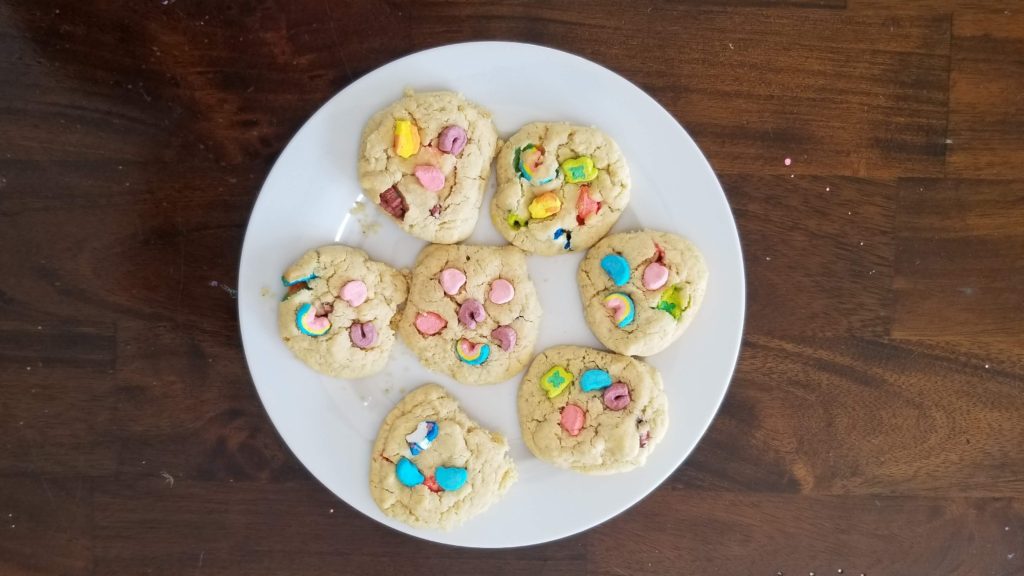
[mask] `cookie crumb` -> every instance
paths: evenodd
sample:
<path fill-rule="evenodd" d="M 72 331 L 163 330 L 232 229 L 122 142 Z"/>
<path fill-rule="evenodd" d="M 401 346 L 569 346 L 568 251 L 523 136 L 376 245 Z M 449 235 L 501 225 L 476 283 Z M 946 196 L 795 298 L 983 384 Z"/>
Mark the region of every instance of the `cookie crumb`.
<path fill-rule="evenodd" d="M 368 222 L 360 220 L 361 232 L 363 236 L 367 237 L 371 236 L 379 231 L 380 226 L 379 222 L 373 221 Z"/>

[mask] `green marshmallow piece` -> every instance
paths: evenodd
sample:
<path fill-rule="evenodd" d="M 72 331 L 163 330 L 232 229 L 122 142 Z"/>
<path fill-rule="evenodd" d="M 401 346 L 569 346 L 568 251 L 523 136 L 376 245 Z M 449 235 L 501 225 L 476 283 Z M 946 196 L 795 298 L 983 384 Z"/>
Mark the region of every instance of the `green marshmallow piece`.
<path fill-rule="evenodd" d="M 566 183 L 580 183 L 589 182 L 593 180 L 597 177 L 598 171 L 594 165 L 593 160 L 588 156 L 581 156 L 581 157 L 565 160 L 561 165 L 561 170 L 564 175 Z"/>
<path fill-rule="evenodd" d="M 684 305 L 682 301 L 682 290 L 681 286 L 677 284 L 667 288 L 661 293 L 657 308 L 671 315 L 674 319 L 679 320 L 682 314 L 689 308 L 691 301 L 689 297 Z"/>

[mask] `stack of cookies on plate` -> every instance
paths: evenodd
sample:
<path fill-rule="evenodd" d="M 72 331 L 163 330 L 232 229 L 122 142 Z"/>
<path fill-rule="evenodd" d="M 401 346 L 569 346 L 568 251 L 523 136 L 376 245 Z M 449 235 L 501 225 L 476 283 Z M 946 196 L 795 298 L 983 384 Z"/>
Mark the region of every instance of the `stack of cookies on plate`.
<path fill-rule="evenodd" d="M 669 233 L 644 230 L 608 235 L 630 199 L 630 170 L 616 143 L 599 129 L 556 122 L 527 124 L 500 147 L 491 114 L 454 92 L 410 93 L 370 118 L 364 131 L 357 173 L 366 195 L 408 233 L 427 242 L 410 273 L 370 259 L 361 249 L 339 245 L 321 246 L 302 255 L 281 277 L 288 290 L 279 307 L 279 329 L 284 342 L 303 362 L 326 375 L 359 379 L 384 369 L 397 336 L 413 351 L 425 367 L 465 384 L 482 385 L 505 381 L 527 368 L 518 392 L 518 414 L 524 442 L 535 456 L 558 467 L 596 474 L 625 472 L 643 464 L 668 430 L 667 401 L 659 372 L 638 358 L 665 350 L 687 328 L 703 301 L 709 272 L 700 253 L 690 241 Z M 432 383 L 412 391 L 386 417 L 373 448 L 370 485 L 374 499 L 386 514 L 415 526 L 450 528 L 485 510 L 514 484 L 517 473 L 505 438 L 471 421 L 445 389 Z M 543 313 L 527 267 L 527 252 L 541 257 L 586 250 L 576 276 L 586 324 L 609 352 L 581 346 L 556 346 L 533 356 Z M 492 224 L 511 245 L 499 247 L 458 244 L 474 232 L 494 158 L 497 162 L 497 188 L 490 209 Z"/>

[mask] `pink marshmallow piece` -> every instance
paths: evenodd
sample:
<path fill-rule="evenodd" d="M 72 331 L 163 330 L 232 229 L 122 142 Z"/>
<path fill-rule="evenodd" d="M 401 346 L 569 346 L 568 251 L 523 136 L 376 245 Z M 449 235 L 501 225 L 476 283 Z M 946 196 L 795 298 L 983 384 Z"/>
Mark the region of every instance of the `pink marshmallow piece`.
<path fill-rule="evenodd" d="M 463 355 L 467 357 L 476 357 L 480 349 L 483 345 L 483 343 L 475 343 L 463 338 L 459 341 L 458 345 Z"/>
<path fill-rule="evenodd" d="M 353 307 L 357 307 L 366 301 L 368 293 L 367 287 L 365 283 L 359 280 L 352 280 L 343 285 L 340 291 L 340 297 Z"/>
<path fill-rule="evenodd" d="M 421 334 L 426 335 L 434 335 L 438 333 L 447 326 L 447 321 L 442 317 L 436 313 L 432 312 L 419 312 L 414 321 L 414 325 Z"/>
<path fill-rule="evenodd" d="M 436 192 L 442 189 L 445 183 L 445 177 L 442 171 L 437 167 L 429 165 L 422 165 L 414 167 L 414 174 L 422 186 L 427 190 L 431 192 Z"/>
<path fill-rule="evenodd" d="M 448 268 L 440 272 L 439 281 L 445 293 L 449 295 L 454 295 L 458 293 L 466 281 L 466 275 L 460 270 L 453 268 Z"/>
<path fill-rule="evenodd" d="M 585 422 L 585 413 L 582 408 L 574 404 L 567 404 L 562 410 L 560 418 L 560 423 L 562 427 L 569 435 L 574 437 L 578 435 L 583 427 Z"/>
<path fill-rule="evenodd" d="M 668 279 L 669 273 L 668 269 L 662 264 L 658 262 L 653 262 L 647 265 L 643 273 L 643 285 L 646 290 L 655 290 L 659 289 L 665 285 Z"/>
<path fill-rule="evenodd" d="M 499 278 L 492 283 L 489 294 L 489 299 L 496 304 L 503 304 L 507 303 L 513 299 L 515 292 L 513 285 L 506 279 Z"/>
<path fill-rule="evenodd" d="M 517 332 L 510 326 L 505 325 L 495 328 L 490 334 L 491 339 L 495 341 L 502 350 L 507 352 L 515 346 L 517 339 Z"/>

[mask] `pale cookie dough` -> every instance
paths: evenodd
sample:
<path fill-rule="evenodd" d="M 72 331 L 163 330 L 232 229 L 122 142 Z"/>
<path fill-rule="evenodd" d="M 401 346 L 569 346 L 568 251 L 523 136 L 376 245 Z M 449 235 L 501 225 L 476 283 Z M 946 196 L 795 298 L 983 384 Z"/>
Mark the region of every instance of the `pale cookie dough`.
<path fill-rule="evenodd" d="M 521 383 L 518 395 L 518 413 L 524 442 L 535 456 L 556 466 L 593 474 L 624 472 L 642 465 L 666 432 L 668 425 L 668 408 L 660 374 L 652 367 L 636 359 L 590 348 L 571 346 L 560 346 L 544 350 L 532 363 Z M 605 371 L 604 378 L 613 384 L 605 388 L 589 391 L 583 391 L 583 374 L 589 370 Z M 553 398 L 541 384 L 546 374 L 555 366 L 563 369 L 556 377 L 562 388 Z M 627 403 L 618 392 L 619 409 L 613 411 L 604 396 L 614 385 L 620 391 L 623 386 L 629 392 Z M 566 410 L 584 414 L 581 419 L 567 418 Z M 577 431 L 576 435 L 570 434 L 570 429 Z M 562 424 L 567 421 L 571 429 Z"/>
<path fill-rule="evenodd" d="M 631 180 L 627 164 L 616 143 L 607 135 L 593 127 L 576 126 L 565 123 L 533 123 L 525 126 L 502 146 L 497 159 L 497 190 L 491 206 L 491 217 L 496 228 L 509 242 L 527 251 L 543 255 L 551 255 L 588 248 L 605 235 L 616 222 L 629 201 Z M 571 183 L 564 169 L 566 161 L 589 156 L 597 173 L 590 171 L 586 178 L 594 177 L 588 182 Z M 548 203 L 553 214 L 531 212 L 531 205 L 537 198 L 550 200 L 549 191 L 559 199 L 554 204 Z M 527 163 L 542 159 L 532 180 L 520 170 L 524 155 Z M 540 211 L 544 206 L 536 203 L 534 209 Z M 535 148 L 533 152 L 528 151 L 531 144 Z M 582 186 L 587 193 L 581 195 Z"/>
<path fill-rule="evenodd" d="M 386 265 L 372 260 L 362 250 L 340 245 L 330 245 L 308 251 L 284 272 L 282 279 L 288 291 L 279 305 L 278 324 L 281 337 L 294 354 L 312 368 L 327 375 L 345 378 L 361 378 L 378 372 L 384 367 L 396 338 L 391 324 L 406 299 L 408 284 L 405 274 Z M 324 334 L 316 336 L 302 332 L 312 324 L 323 326 L 324 318 L 331 324 Z"/>
<path fill-rule="evenodd" d="M 492 384 L 506 380 L 522 370 L 530 360 L 537 337 L 542 313 L 534 286 L 528 275 L 525 253 L 512 246 L 497 247 L 460 245 L 452 246 L 429 245 L 421 252 L 413 269 L 409 299 L 398 327 L 399 334 L 425 367 L 467 384 Z M 498 285 L 513 288 L 514 294 L 508 302 L 500 303 L 492 300 Z M 466 279 L 452 294 L 446 293 L 441 280 L 453 281 L 445 274 Z M 460 354 L 463 344 L 479 347 L 475 354 Z M 515 334 L 515 342 L 508 350 L 504 349 L 509 331 Z M 431 323 L 440 329 L 431 335 L 422 329 Z M 470 323 L 467 315 L 475 309 L 479 312 Z M 430 322 L 425 323 L 425 316 L 430 316 Z"/>
<path fill-rule="evenodd" d="M 578 271 L 579 291 L 587 323 L 600 342 L 615 352 L 636 356 L 650 356 L 663 350 L 679 338 L 692 321 L 704 299 L 709 274 L 703 256 L 691 242 L 674 234 L 645 230 L 608 236 L 589 250 Z M 633 303 L 634 319 L 620 328 L 604 300 L 612 293 L 626 294 Z M 628 282 L 617 286 L 611 276 L 602 266 L 602 260 L 610 254 L 621 256 L 628 267 Z M 645 273 L 649 280 L 660 277 L 651 266 L 659 267 L 664 283 L 645 286 Z"/>
<path fill-rule="evenodd" d="M 471 234 L 477 221 L 491 165 L 497 146 L 497 133 L 490 114 L 454 92 L 407 93 L 404 97 L 371 117 L 363 131 L 358 168 L 359 181 L 368 198 L 383 209 L 408 233 L 433 243 L 452 244 L 465 239 Z M 400 122 L 416 131 L 407 151 L 400 149 L 395 125 Z M 427 173 L 424 180 L 417 176 L 417 168 L 433 171 L 434 184 Z M 461 128 L 462 139 L 455 135 Z"/>
<path fill-rule="evenodd" d="M 398 403 L 383 422 L 373 448 L 370 470 L 370 490 L 374 500 L 385 514 L 413 526 L 430 528 L 449 529 L 484 511 L 503 496 L 518 477 L 507 441 L 502 435 L 483 429 L 460 409 L 456 401 L 439 385 L 429 384 L 414 390 Z M 414 456 L 407 438 L 425 421 L 437 425 L 437 436 Z M 438 483 L 438 467 L 465 469 L 465 483 L 453 490 L 444 490 Z M 423 480 L 410 487 L 398 479 L 396 467 L 403 458 L 413 465 Z"/>

